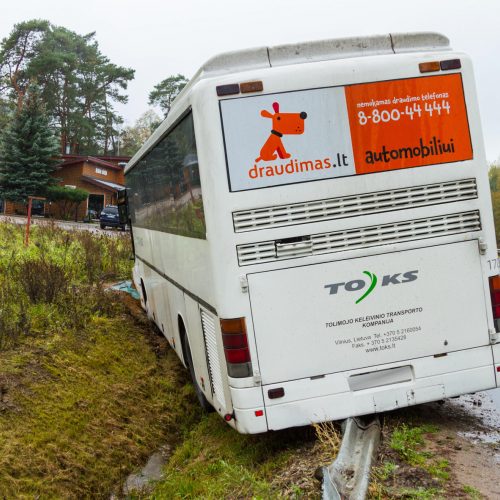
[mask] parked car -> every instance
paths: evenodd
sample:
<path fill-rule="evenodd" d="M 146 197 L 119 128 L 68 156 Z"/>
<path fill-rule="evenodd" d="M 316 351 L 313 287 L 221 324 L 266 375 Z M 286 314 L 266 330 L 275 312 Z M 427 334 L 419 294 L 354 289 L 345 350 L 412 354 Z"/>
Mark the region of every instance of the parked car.
<path fill-rule="evenodd" d="M 125 231 L 126 225 L 120 222 L 119 212 L 118 211 L 118 207 L 113 205 L 108 205 L 101 211 L 100 218 L 100 225 L 101 229 L 105 229 L 107 227 L 120 227 L 122 231 Z"/>
<path fill-rule="evenodd" d="M 38 215 L 43 216 L 45 211 L 45 205 L 44 201 L 38 200 L 33 200 L 32 205 L 31 214 L 34 215 Z"/>

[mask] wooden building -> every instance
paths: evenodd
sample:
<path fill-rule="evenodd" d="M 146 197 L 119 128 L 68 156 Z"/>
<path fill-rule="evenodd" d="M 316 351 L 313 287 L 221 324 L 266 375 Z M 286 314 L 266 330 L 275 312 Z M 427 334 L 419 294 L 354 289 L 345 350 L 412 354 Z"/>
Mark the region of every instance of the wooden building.
<path fill-rule="evenodd" d="M 61 161 L 56 167 L 53 176 L 58 179 L 60 185 L 83 189 L 89 193 L 87 200 L 80 204 L 77 215 L 77 220 L 83 220 L 89 212 L 93 215 L 98 215 L 106 205 L 116 205 L 118 192 L 124 188 L 124 168 L 130 157 L 101 157 L 74 155 L 69 154 L 60 156 Z M 22 204 L 12 202 L 4 200 L 0 204 L 0 212 L 9 215 L 26 215 L 26 207 Z M 57 204 L 42 202 L 35 205 L 35 211 L 51 217 L 59 218 L 60 216 Z"/>

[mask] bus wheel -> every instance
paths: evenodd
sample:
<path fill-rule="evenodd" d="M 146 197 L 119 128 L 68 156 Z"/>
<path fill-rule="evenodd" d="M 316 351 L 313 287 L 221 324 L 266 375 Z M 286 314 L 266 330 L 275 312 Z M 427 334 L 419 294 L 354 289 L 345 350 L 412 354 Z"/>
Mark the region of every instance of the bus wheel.
<path fill-rule="evenodd" d="M 184 335 L 184 339 L 186 356 L 186 360 L 194 388 L 198 401 L 200 405 L 205 412 L 213 412 L 214 410 L 213 406 L 209 402 L 206 398 L 199 385 L 196 379 L 189 342 L 186 335 Z"/>

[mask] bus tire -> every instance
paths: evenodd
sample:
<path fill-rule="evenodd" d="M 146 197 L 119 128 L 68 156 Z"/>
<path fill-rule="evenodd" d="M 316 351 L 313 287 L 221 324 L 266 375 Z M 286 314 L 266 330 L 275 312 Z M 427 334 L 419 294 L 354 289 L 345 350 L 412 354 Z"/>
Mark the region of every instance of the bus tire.
<path fill-rule="evenodd" d="M 196 379 L 192 358 L 189 342 L 186 335 L 184 333 L 184 341 L 186 358 L 185 361 L 189 370 L 192 381 L 197 398 L 200 405 L 203 411 L 209 413 L 214 411 L 213 407 L 210 403 L 205 396 L 198 383 Z"/>

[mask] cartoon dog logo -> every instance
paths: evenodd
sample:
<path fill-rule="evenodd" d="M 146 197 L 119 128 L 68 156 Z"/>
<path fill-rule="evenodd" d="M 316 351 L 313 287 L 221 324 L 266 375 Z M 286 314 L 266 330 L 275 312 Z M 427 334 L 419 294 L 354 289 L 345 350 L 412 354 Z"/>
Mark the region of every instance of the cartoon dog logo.
<path fill-rule="evenodd" d="M 260 156 L 254 161 L 271 161 L 278 157 L 282 159 L 290 158 L 290 154 L 286 150 L 281 139 L 283 135 L 292 135 L 290 134 L 301 135 L 304 131 L 304 121 L 307 117 L 306 112 L 294 113 L 279 113 L 279 103 L 275 102 L 272 105 L 275 114 L 274 115 L 266 110 L 261 110 L 261 116 L 272 119 L 272 129 L 269 137 L 263 146 L 260 151 Z"/>

